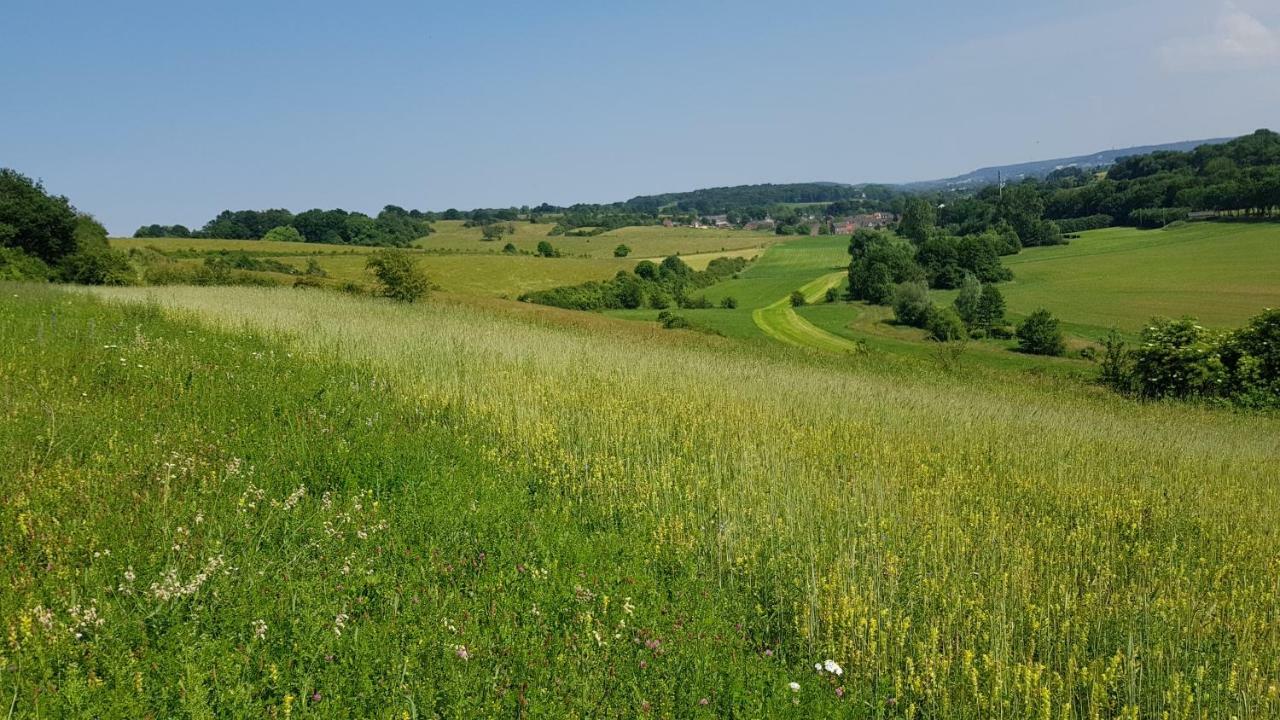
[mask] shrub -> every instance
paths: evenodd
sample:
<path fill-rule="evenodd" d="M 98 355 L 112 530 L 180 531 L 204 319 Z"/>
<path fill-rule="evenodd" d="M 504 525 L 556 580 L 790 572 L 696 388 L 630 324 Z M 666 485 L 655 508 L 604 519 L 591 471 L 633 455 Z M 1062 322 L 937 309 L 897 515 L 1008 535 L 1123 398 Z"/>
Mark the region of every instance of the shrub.
<path fill-rule="evenodd" d="M 518 250 L 516 246 L 512 243 L 509 242 L 504 245 L 502 252 L 505 254 L 517 254 Z"/>
<path fill-rule="evenodd" d="M 1074 234 L 1086 231 L 1111 227 L 1114 223 L 1114 219 L 1111 215 L 1101 214 L 1087 216 L 1056 221 L 1064 234 Z"/>
<path fill-rule="evenodd" d="M 262 236 L 262 241 L 279 242 L 305 242 L 305 239 L 298 230 L 291 225 L 276 226 Z"/>
<path fill-rule="evenodd" d="M 789 300 L 792 307 L 800 307 L 806 305 L 807 302 L 804 294 L 800 290 L 795 290 L 790 293 Z"/>
<path fill-rule="evenodd" d="M 926 326 L 933 305 L 928 295 L 928 290 L 924 283 L 920 282 L 898 284 L 894 289 L 892 302 L 896 321 L 901 324 L 909 326 L 922 328 Z"/>
<path fill-rule="evenodd" d="M 46 281 L 51 277 L 52 272 L 48 265 L 38 258 L 28 254 L 17 248 L 0 246 L 0 280 L 21 281 Z"/>
<path fill-rule="evenodd" d="M 945 342 L 967 339 L 968 333 L 965 324 L 953 308 L 941 308 L 931 307 L 926 319 L 926 328 L 929 332 L 932 339 Z"/>
<path fill-rule="evenodd" d="M 720 307 L 726 309 L 734 309 L 738 307 L 738 302 L 734 296 L 726 296 L 720 300 Z"/>
<path fill-rule="evenodd" d="M 64 257 L 58 267 L 58 274 L 62 280 L 72 283 L 90 285 L 130 285 L 135 283 L 137 279 L 136 274 L 125 253 L 107 248 L 82 250 Z"/>
<path fill-rule="evenodd" d="M 543 240 L 538 243 L 536 249 L 537 255 L 550 258 L 560 257 L 560 253 L 552 246 L 550 242 Z"/>
<path fill-rule="evenodd" d="M 687 319 L 682 316 L 673 314 L 667 311 L 659 312 L 658 321 L 667 329 L 686 329 L 692 327 L 691 323 Z"/>
<path fill-rule="evenodd" d="M 623 258 L 627 257 L 631 253 L 631 249 L 627 245 L 623 244 L 619 244 L 614 250 L 613 253 L 614 257 Z"/>
<path fill-rule="evenodd" d="M 1065 345 L 1059 321 L 1044 309 L 1038 309 L 1032 313 L 1019 325 L 1016 333 L 1020 351 L 1031 354 L 1053 356 L 1059 356 L 1065 353 Z"/>
<path fill-rule="evenodd" d="M 988 334 L 994 334 L 994 329 L 1005 325 L 1005 301 L 1000 291 L 995 285 L 987 284 L 982 287 L 979 297 L 973 324 Z"/>
<path fill-rule="evenodd" d="M 647 260 L 641 260 L 635 267 L 633 272 L 637 276 L 647 280 L 653 280 L 657 279 L 659 267 L 651 261 Z"/>
<path fill-rule="evenodd" d="M 374 273 L 380 285 L 379 294 L 392 299 L 404 302 L 414 302 L 426 296 L 430 288 L 429 279 L 408 252 L 397 250 L 383 250 L 370 254 L 365 266 Z"/>
<path fill-rule="evenodd" d="M 305 272 L 306 275 L 320 278 L 329 276 L 328 274 L 315 258 L 309 258 Z"/>
<path fill-rule="evenodd" d="M 825 294 L 825 301 L 828 303 L 833 303 L 838 301 L 839 297 L 839 292 L 836 287 L 832 287 L 827 290 Z"/>
<path fill-rule="evenodd" d="M 963 281 L 960 286 L 960 290 L 953 304 L 956 313 L 969 327 L 978 327 L 978 313 L 982 289 L 981 283 L 971 273 L 966 273 Z"/>

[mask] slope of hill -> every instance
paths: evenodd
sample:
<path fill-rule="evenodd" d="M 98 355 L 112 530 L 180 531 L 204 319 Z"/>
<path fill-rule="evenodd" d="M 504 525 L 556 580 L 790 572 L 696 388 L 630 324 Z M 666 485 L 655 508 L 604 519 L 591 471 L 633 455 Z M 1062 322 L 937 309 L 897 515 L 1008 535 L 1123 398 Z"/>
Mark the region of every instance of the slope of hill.
<path fill-rule="evenodd" d="M 1190 141 L 1107 150 L 1085 155 L 982 168 L 951 178 L 908 183 L 904 187 L 913 190 L 930 190 L 975 188 L 996 183 L 1002 179 L 1006 181 L 1017 181 L 1028 178 L 1042 178 L 1058 169 L 1069 167 L 1079 167 L 1085 169 L 1108 167 L 1123 157 L 1148 154 L 1160 151 L 1188 152 L 1202 145 L 1226 143 L 1235 138 L 1216 138 L 1214 139 Z"/>

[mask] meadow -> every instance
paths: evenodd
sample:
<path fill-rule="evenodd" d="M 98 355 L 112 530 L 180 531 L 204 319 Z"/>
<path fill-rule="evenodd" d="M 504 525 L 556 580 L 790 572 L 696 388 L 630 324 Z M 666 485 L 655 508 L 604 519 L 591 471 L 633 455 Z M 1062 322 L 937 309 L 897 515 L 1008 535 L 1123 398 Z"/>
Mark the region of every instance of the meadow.
<path fill-rule="evenodd" d="M 1066 246 L 1030 248 L 1003 261 L 1016 274 L 1013 281 L 1001 286 L 1011 312 L 1022 315 L 1044 306 L 1063 318 L 1075 333 L 1098 338 L 1113 327 L 1128 333 L 1139 331 L 1154 315 L 1175 318 L 1190 314 L 1210 328 L 1235 328 L 1266 307 L 1280 307 L 1280 225 L 1273 223 L 1219 223 L 1186 224 L 1161 230 L 1118 228 L 1086 232 Z"/>
<path fill-rule="evenodd" d="M 1278 420 L 1193 406 L 1136 403 L 1054 378 L 975 371 L 959 376 L 881 353 L 826 356 L 513 303 L 440 297 L 413 307 L 310 290 L 239 288 L 121 288 L 70 294 L 46 287 L 5 285 L 0 294 L 0 349 L 7 414 L 0 435 L 8 542 L 0 552 L 0 607 L 9 633 L 0 658 L 13 717 L 220 716 L 816 717 L 1261 718 L 1280 716 L 1280 533 Z"/>
<path fill-rule="evenodd" d="M 631 250 L 630 259 L 659 259 L 673 254 L 690 255 L 713 254 L 723 251 L 740 251 L 765 248 L 779 239 L 771 233 L 706 228 L 698 229 L 686 227 L 636 226 L 621 228 L 590 237 L 562 236 L 547 236 L 554 225 L 545 223 L 514 222 L 509 224 L 516 232 L 497 241 L 483 241 L 481 227 L 464 227 L 464 221 L 438 221 L 432 224 L 435 232 L 415 243 L 419 247 L 437 250 L 475 252 L 499 252 L 506 243 L 514 244 L 520 251 L 533 253 L 540 241 L 546 241 L 566 255 L 613 259 L 615 247 L 625 243 Z"/>

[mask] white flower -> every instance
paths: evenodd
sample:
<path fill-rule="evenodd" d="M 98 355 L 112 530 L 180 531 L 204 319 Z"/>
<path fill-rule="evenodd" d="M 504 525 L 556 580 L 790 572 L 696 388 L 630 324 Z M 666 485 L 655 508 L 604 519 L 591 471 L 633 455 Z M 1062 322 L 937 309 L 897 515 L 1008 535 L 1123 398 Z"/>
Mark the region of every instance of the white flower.
<path fill-rule="evenodd" d="M 252 622 L 253 634 L 254 640 L 261 640 L 265 638 L 267 629 L 267 625 L 263 619 L 258 619 Z"/>
<path fill-rule="evenodd" d="M 788 686 L 792 692 L 800 692 L 800 683 L 792 681 L 794 682 L 790 682 Z"/>
<path fill-rule="evenodd" d="M 823 664 L 826 671 L 840 677 L 843 673 L 843 668 L 834 661 L 829 659 Z"/>

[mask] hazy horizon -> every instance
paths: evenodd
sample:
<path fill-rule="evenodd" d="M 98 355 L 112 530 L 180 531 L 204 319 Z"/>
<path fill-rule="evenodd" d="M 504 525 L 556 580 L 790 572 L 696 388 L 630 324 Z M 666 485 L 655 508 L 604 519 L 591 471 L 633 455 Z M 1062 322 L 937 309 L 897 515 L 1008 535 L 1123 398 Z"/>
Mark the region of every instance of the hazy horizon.
<path fill-rule="evenodd" d="M 1086 154 L 1116 148 L 1232 136 L 1275 124 L 1280 114 L 1280 87 L 1256 79 L 1280 67 L 1280 8 L 1259 1 L 1085 2 L 1047 8 L 992 0 L 967 5 L 810 2 L 778 9 L 768 4 L 659 3 L 620 8 L 573 3 L 533 6 L 498 3 L 457 8 L 394 2 L 356 8 L 333 2 L 177 6 L 147 1 L 88 7 L 63 1 L 15 3 L 0 56 L 12 71 L 0 80 L 5 100 L 0 164 L 37 178 L 121 235 L 149 222 L 201 225 L 222 209 L 339 207 L 370 212 L 386 204 L 435 209 L 616 201 L 639 195 L 764 182 L 905 182 L 950 177 L 983 167 Z"/>

